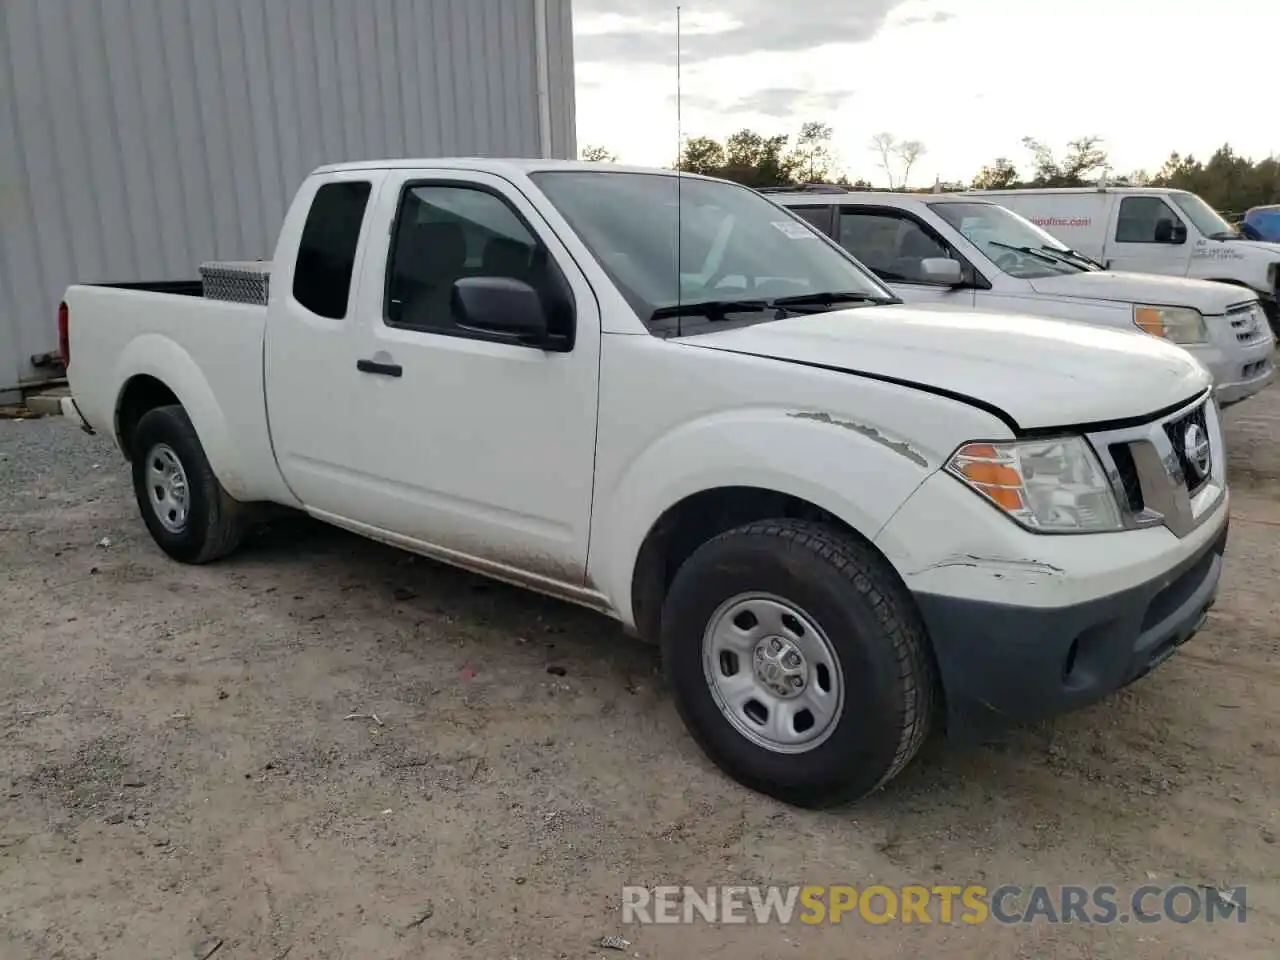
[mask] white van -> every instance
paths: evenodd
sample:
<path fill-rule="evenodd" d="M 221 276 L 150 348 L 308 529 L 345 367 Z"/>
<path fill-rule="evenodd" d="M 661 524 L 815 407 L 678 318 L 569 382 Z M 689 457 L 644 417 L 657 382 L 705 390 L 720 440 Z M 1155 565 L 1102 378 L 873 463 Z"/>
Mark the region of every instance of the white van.
<path fill-rule="evenodd" d="M 1185 191 L 1150 187 L 1088 187 L 986 191 L 966 191 L 963 196 L 985 195 L 1048 231 L 1065 245 L 1100 261 L 1108 269 L 1178 276 L 1226 282 L 1248 287 L 1258 294 L 1273 330 L 1280 321 L 1276 290 L 1280 284 L 1280 244 L 1246 240 L 1199 196 Z"/>
<path fill-rule="evenodd" d="M 1149 333 L 1181 345 L 1213 373 L 1217 401 L 1224 407 L 1259 392 L 1275 378 L 1273 356 L 1275 339 L 1254 292 L 1221 283 L 1111 271 L 1063 245 L 1039 227 L 984 196 L 856 192 L 812 187 L 798 191 L 765 188 L 770 198 L 799 215 L 852 253 L 908 304 L 933 303 L 1031 314 Z"/>

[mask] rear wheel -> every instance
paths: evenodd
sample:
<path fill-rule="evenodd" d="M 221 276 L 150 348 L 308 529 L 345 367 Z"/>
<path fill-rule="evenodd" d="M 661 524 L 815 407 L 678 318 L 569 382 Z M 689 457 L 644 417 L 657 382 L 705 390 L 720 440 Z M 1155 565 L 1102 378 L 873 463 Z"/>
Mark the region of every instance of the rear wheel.
<path fill-rule="evenodd" d="M 917 752 L 929 729 L 934 701 L 934 672 L 922 623 L 909 596 L 887 564 L 871 547 L 817 523 L 782 520 L 756 523 L 724 533 L 700 547 L 678 571 L 663 610 L 663 659 L 682 716 L 697 742 L 719 767 L 744 785 L 798 806 L 822 806 L 853 800 L 875 790 L 900 772 Z"/>
<path fill-rule="evenodd" d="M 228 495 L 213 473 L 189 417 L 180 405 L 170 405 L 149 410 L 139 421 L 133 433 L 132 469 L 135 494 L 143 519 L 157 544 L 171 557 L 184 563 L 205 564 L 235 551 L 245 531 L 243 506 Z"/>

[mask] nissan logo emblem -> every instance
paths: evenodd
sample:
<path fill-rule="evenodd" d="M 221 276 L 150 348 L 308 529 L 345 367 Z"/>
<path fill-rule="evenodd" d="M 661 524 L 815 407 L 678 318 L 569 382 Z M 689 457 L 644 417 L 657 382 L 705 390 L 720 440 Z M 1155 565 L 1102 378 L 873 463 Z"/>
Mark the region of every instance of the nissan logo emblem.
<path fill-rule="evenodd" d="M 1205 430 L 1195 423 L 1191 423 L 1187 427 L 1183 439 L 1183 450 L 1185 458 L 1197 475 L 1192 479 L 1199 480 L 1207 477 L 1211 466 L 1210 450 L 1209 441 Z"/>

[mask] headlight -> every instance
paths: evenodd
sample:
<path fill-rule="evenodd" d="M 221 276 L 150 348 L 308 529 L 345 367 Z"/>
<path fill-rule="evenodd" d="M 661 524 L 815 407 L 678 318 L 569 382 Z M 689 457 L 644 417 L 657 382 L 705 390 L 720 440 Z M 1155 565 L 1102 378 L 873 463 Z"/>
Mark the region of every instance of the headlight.
<path fill-rule="evenodd" d="M 945 469 L 1027 529 L 1043 533 L 1077 533 L 1114 531 L 1123 528 L 1114 493 L 1093 451 L 1081 436 L 1054 439 L 1000 443 L 975 442 L 962 446 L 950 459 Z"/>
<path fill-rule="evenodd" d="M 1133 309 L 1133 321 L 1137 327 L 1149 334 L 1167 339 L 1176 344 L 1190 344 L 1207 342 L 1207 331 L 1203 315 L 1194 308 L 1147 305 L 1135 305 Z"/>

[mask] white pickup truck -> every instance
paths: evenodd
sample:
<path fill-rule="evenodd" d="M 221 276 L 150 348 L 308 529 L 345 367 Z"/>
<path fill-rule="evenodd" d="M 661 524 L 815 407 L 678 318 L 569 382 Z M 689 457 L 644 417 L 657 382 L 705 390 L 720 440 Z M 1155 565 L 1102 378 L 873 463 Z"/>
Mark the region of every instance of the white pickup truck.
<path fill-rule="evenodd" d="M 563 162 L 466 159 L 351 164 L 320 168 L 304 182 L 284 222 L 261 304 L 220 301 L 224 285 L 71 286 L 59 313 L 72 393 L 64 411 L 114 438 L 132 466 L 137 502 L 156 543 L 178 561 L 201 563 L 232 552 L 259 503 L 285 505 L 366 536 L 605 612 L 636 634 L 659 642 L 679 711 L 708 756 L 740 782 L 798 805 L 853 799 L 886 782 L 906 765 L 937 718 L 959 737 L 1002 723 L 1041 718 L 1097 700 L 1150 671 L 1196 631 L 1215 598 L 1227 533 L 1228 495 L 1220 421 L 1205 369 L 1161 339 L 1030 317 L 907 307 L 844 250 L 750 188 L 688 175 Z"/>

